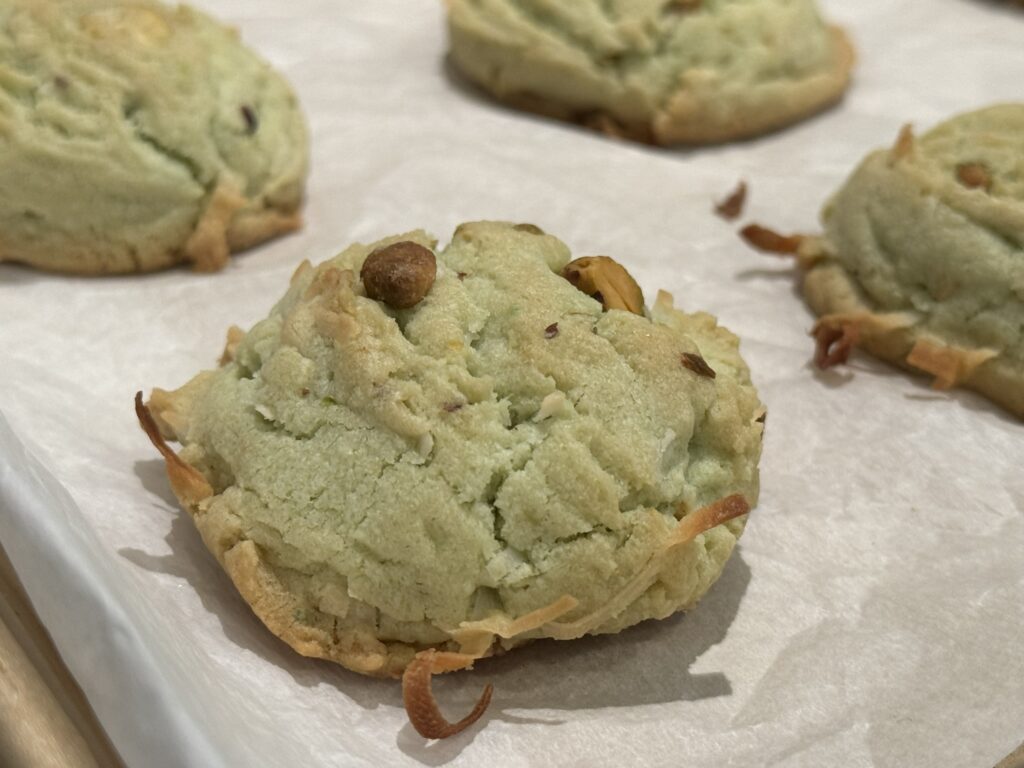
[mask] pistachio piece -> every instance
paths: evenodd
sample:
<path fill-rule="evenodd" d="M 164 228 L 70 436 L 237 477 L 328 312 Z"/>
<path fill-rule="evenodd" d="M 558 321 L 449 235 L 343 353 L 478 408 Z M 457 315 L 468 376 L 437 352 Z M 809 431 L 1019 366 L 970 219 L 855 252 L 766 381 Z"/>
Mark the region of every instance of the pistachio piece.
<path fill-rule="evenodd" d="M 427 248 L 411 241 L 401 241 L 375 250 L 364 261 L 360 274 L 367 296 L 372 299 L 380 301 L 395 309 L 409 308 L 421 301 L 429 291 L 436 277 L 436 260 L 434 254 Z"/>
<path fill-rule="evenodd" d="M 603 256 L 579 258 L 569 263 L 562 272 L 562 276 L 579 289 L 602 303 L 605 310 L 616 309 L 628 311 L 639 315 L 643 314 L 644 301 L 641 289 L 625 268 L 609 257 Z"/>

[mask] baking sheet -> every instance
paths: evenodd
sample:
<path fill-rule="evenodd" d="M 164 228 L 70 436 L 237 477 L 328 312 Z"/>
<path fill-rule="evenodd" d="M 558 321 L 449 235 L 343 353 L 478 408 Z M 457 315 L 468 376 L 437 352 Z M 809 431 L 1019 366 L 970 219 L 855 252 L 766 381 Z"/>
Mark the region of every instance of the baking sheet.
<path fill-rule="evenodd" d="M 906 120 L 924 127 L 955 112 L 1001 100 L 1020 100 L 1024 75 L 1024 15 L 997 4 L 968 0 L 823 2 L 830 16 L 850 29 L 861 53 L 856 82 L 846 103 L 824 116 L 763 140 L 697 151 L 647 149 L 494 107 L 466 88 L 444 67 L 443 13 L 439 3 L 409 0 L 205 0 L 195 3 L 229 22 L 293 80 L 310 118 L 314 152 L 305 230 L 238 258 L 222 273 L 208 277 L 180 270 L 139 278 L 77 279 L 0 266 L 0 537 L 54 639 L 129 766 L 429 765 L 991 766 L 1024 740 L 1024 426 L 970 393 L 942 394 L 858 353 L 848 368 L 821 374 L 810 367 L 809 316 L 787 263 L 749 251 L 709 209 L 743 177 L 752 185 L 747 217 L 786 230 L 813 231 L 821 203 L 869 148 L 889 143 Z M 329 664 L 300 658 L 264 630 L 235 593 L 170 495 L 159 460 L 136 425 L 130 402 L 136 389 L 177 385 L 216 360 L 229 324 L 249 325 L 264 315 L 301 259 L 323 260 L 350 243 L 423 226 L 446 242 L 456 224 L 480 217 L 533 222 L 565 239 L 577 254 L 607 253 L 626 263 L 648 293 L 666 287 L 682 308 L 710 310 L 738 334 L 770 413 L 762 469 L 763 497 L 724 576 L 695 612 L 605 638 L 539 643 L 434 684 L 450 713 L 466 712 L 487 680 L 497 691 L 482 724 L 446 742 L 424 743 L 405 721 L 398 683 L 365 679 Z"/>

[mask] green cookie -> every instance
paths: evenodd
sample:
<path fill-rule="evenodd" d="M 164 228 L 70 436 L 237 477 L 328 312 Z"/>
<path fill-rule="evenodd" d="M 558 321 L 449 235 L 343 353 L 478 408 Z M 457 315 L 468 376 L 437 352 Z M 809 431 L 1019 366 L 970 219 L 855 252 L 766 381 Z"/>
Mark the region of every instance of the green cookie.
<path fill-rule="evenodd" d="M 611 134 L 659 144 L 722 142 L 760 134 L 795 122 L 841 99 L 853 64 L 853 49 L 842 31 L 824 24 L 813 0 L 535 0 L 448 0 L 451 57 L 458 69 L 497 98 L 512 105 L 597 128 Z"/>
<path fill-rule="evenodd" d="M 417 651 L 433 647 L 477 658 L 534 638 L 606 633 L 692 607 L 718 577 L 743 528 L 745 511 L 757 501 L 763 411 L 734 337 L 707 314 L 683 314 L 664 293 L 646 314 L 608 309 L 560 274 L 571 258 L 566 245 L 529 225 L 463 224 L 442 252 L 425 232 L 408 233 L 370 246 L 356 245 L 315 268 L 304 264 L 271 314 L 245 334 L 233 332 L 221 369 L 204 372 L 176 392 L 153 390 L 151 435 L 165 453 L 173 486 L 210 547 L 265 625 L 303 654 L 331 659 L 363 674 L 399 675 Z M 366 296 L 368 254 L 399 241 L 398 254 L 436 255 L 436 275 L 421 301 L 401 311 Z M 632 278 L 617 267 L 595 276 L 604 299 Z M 162 443 L 162 436 L 184 444 L 179 458 Z M 378 269 L 372 284 L 388 282 Z M 569 270 L 582 289 L 588 281 Z"/>
<path fill-rule="evenodd" d="M 955 117 L 915 140 L 907 128 L 893 149 L 871 153 L 824 209 L 825 239 L 810 249 L 804 291 L 812 307 L 822 318 L 819 327 L 855 327 L 864 348 L 886 360 L 933 375 L 939 388 L 961 385 L 975 390 L 1024 418 L 1024 104 L 1005 104 Z"/>
<path fill-rule="evenodd" d="M 47 270 L 88 274 L 150 271 L 186 261 L 205 271 L 223 267 L 230 253 L 297 227 L 307 160 L 307 132 L 293 92 L 280 76 L 240 43 L 236 32 L 187 7 L 170 8 L 150 0 L 12 0 L 0 6 L 0 259 L 21 262 Z"/>

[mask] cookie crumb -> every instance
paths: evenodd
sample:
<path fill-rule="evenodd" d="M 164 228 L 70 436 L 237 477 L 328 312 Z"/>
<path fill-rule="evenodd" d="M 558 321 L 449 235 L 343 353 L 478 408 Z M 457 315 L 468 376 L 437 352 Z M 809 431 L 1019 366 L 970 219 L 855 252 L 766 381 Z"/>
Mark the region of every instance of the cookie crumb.
<path fill-rule="evenodd" d="M 456 735 L 477 721 L 488 707 L 493 693 L 493 686 L 488 684 L 471 712 L 463 719 L 455 723 L 450 723 L 442 714 L 431 688 L 431 678 L 434 673 L 433 667 L 435 658 L 442 655 L 431 649 L 417 653 L 406 668 L 402 677 L 403 702 L 411 724 L 420 735 L 428 739 L 442 739 Z M 456 654 L 444 654 L 449 657 Z"/>
<path fill-rule="evenodd" d="M 714 210 L 721 218 L 731 221 L 742 215 L 743 209 L 745 204 L 748 188 L 746 182 L 741 180 L 736 188 L 726 199 L 721 202 L 716 204 Z"/>
<path fill-rule="evenodd" d="M 544 335 L 545 339 L 551 339 L 556 337 L 559 333 L 559 326 L 557 322 L 551 324 L 544 329 Z"/>

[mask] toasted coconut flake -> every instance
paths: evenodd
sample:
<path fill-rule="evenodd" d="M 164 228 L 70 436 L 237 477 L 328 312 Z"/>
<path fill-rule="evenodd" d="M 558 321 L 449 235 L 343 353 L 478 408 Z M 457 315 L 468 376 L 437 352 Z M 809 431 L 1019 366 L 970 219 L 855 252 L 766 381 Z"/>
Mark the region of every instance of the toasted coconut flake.
<path fill-rule="evenodd" d="M 982 189 L 986 191 L 990 191 L 992 184 L 992 178 L 986 166 L 980 163 L 963 163 L 956 166 L 956 175 L 959 182 L 964 186 L 971 189 Z"/>
<path fill-rule="evenodd" d="M 168 475 L 173 491 L 186 508 L 213 495 L 213 489 L 199 471 L 182 460 L 166 443 L 150 411 L 143 401 L 141 390 L 135 397 L 135 411 L 141 427 L 165 460 Z"/>
<path fill-rule="evenodd" d="M 910 156 L 913 152 L 915 140 L 912 126 L 906 123 L 901 129 L 894 145 L 890 153 L 890 162 L 895 162 Z"/>
<path fill-rule="evenodd" d="M 970 376 L 980 365 L 998 355 L 997 351 L 989 349 L 967 349 L 939 344 L 926 339 L 918 339 L 906 359 L 908 364 L 934 376 L 933 387 L 942 390 L 951 388 Z"/>
<path fill-rule="evenodd" d="M 741 180 L 735 190 L 723 201 L 715 205 L 715 212 L 724 219 L 729 220 L 734 220 L 742 214 L 747 194 L 748 188 L 746 182 Z"/>
<path fill-rule="evenodd" d="M 703 533 L 719 525 L 746 514 L 750 513 L 750 507 L 744 496 L 740 494 L 734 494 L 718 500 L 682 518 L 672 537 L 674 546 L 687 543 Z"/>
<path fill-rule="evenodd" d="M 682 365 L 699 376 L 712 379 L 716 379 L 716 373 L 701 355 L 693 353 L 682 353 L 680 359 Z"/>
<path fill-rule="evenodd" d="M 853 349 L 858 343 L 860 339 L 860 324 L 852 321 L 822 319 L 816 325 L 812 332 L 816 342 L 814 361 L 818 369 L 825 370 L 839 364 L 846 363 Z"/>
<path fill-rule="evenodd" d="M 237 353 L 237 348 L 245 336 L 245 332 L 239 326 L 233 325 L 228 328 L 225 346 L 222 354 L 218 362 L 221 367 L 234 361 Z"/>
<path fill-rule="evenodd" d="M 493 686 L 488 683 L 474 708 L 467 716 L 455 723 L 449 722 L 441 712 L 431 688 L 431 678 L 435 674 L 462 668 L 472 663 L 473 659 L 460 654 L 440 653 L 433 649 L 418 652 L 406 668 L 402 678 L 403 702 L 411 724 L 420 735 L 428 739 L 443 739 L 457 734 L 469 727 L 481 717 L 489 705 L 493 692 Z"/>
<path fill-rule="evenodd" d="M 783 235 L 757 224 L 751 224 L 740 230 L 740 234 L 748 244 L 759 250 L 770 253 L 785 255 L 797 255 L 800 247 L 805 238 L 801 235 Z"/>
<path fill-rule="evenodd" d="M 684 517 L 660 550 L 653 554 L 648 562 L 620 591 L 598 610 L 575 621 L 562 623 L 552 622 L 544 626 L 544 633 L 556 639 L 574 639 L 582 636 L 612 618 L 618 615 L 643 594 L 655 580 L 669 553 L 677 547 L 687 543 L 703 533 L 725 522 L 748 513 L 750 508 L 743 495 L 735 494 L 719 500 Z"/>
<path fill-rule="evenodd" d="M 500 615 L 477 621 L 460 623 L 459 628 L 448 633 L 459 643 L 463 653 L 480 657 L 486 653 L 496 636 L 507 639 L 515 637 L 548 624 L 572 610 L 578 605 L 578 601 L 570 595 L 565 595 L 550 604 L 515 619 Z"/>

